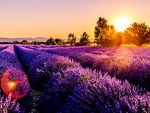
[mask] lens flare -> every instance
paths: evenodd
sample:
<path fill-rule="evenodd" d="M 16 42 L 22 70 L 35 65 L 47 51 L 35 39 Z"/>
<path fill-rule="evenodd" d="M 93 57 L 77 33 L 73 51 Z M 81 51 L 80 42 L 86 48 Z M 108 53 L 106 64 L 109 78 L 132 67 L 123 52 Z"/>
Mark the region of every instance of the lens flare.
<path fill-rule="evenodd" d="M 6 70 L 3 74 L 1 80 L 1 85 L 3 92 L 7 95 L 12 97 L 10 98 L 16 98 L 18 99 L 24 97 L 27 93 L 30 87 L 27 79 L 25 75 L 21 70 L 13 68 Z"/>
<path fill-rule="evenodd" d="M 10 90 L 16 89 L 15 88 L 17 85 L 17 83 L 13 81 L 11 81 L 7 84 L 9 89 Z"/>

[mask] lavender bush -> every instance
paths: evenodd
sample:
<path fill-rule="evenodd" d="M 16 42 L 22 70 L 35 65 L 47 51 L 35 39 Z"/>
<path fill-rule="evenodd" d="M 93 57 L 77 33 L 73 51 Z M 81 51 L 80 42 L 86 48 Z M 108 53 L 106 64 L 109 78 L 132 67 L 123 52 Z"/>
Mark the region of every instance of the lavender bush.
<path fill-rule="evenodd" d="M 129 84 L 127 81 L 123 82 L 109 76 L 107 74 L 103 75 L 99 72 L 90 70 L 91 69 L 84 69 L 80 67 L 76 68 L 69 68 L 61 72 L 58 72 L 50 76 L 48 83 L 45 85 L 45 89 L 41 95 L 39 102 L 39 106 L 40 112 L 48 113 L 52 112 L 53 113 L 64 113 L 68 112 L 75 113 L 85 113 L 83 112 L 90 113 L 100 112 L 105 113 L 113 113 L 115 112 L 120 113 L 129 112 L 134 113 L 139 112 L 146 113 L 150 112 L 150 93 L 147 93 L 143 90 Z"/>
<path fill-rule="evenodd" d="M 4 45 L 0 45 L 0 51 L 5 49 L 9 46 Z"/>
<path fill-rule="evenodd" d="M 149 84 L 148 80 L 149 68 L 149 58 L 150 57 L 146 56 L 147 49 L 141 50 L 138 53 L 131 49 L 133 51 L 134 55 L 125 56 L 127 51 L 114 53 L 118 48 L 109 48 L 111 49 L 103 48 L 95 48 L 92 50 L 89 46 L 88 48 L 84 47 L 75 48 L 75 47 L 66 48 L 62 47 L 37 47 L 27 46 L 23 47 L 19 46 L 16 46 L 15 49 L 27 73 L 30 80 L 31 84 L 36 86 L 38 82 L 39 87 L 44 85 L 38 104 L 39 111 L 42 113 L 91 113 L 115 113 L 150 113 L 150 93 L 138 87 L 131 85 L 128 81 L 135 84 L 139 84 L 144 87 L 148 89 Z M 101 72 L 95 70 L 87 69 L 82 68 L 76 61 L 80 62 L 83 67 L 89 67 L 94 69 L 103 70 Z M 59 56 L 60 55 L 67 56 L 75 60 L 75 61 L 68 59 L 70 58 Z M 124 81 L 119 80 L 110 76 L 115 76 L 118 78 L 123 79 Z M 45 53 L 38 50 L 42 50 L 51 53 Z M 42 83 L 42 79 L 45 79 L 46 81 Z M 143 56 L 138 54 L 143 52 Z M 107 70 L 109 74 L 105 73 Z M 102 52 L 98 52 L 99 49 Z M 144 80 L 148 83 L 142 81 Z"/>
<path fill-rule="evenodd" d="M 68 67 L 78 67 L 78 64 L 72 61 L 67 58 L 60 56 L 46 53 L 37 51 L 34 51 L 30 49 L 26 49 L 22 47 L 16 47 L 16 51 L 20 57 L 21 61 L 25 68 L 26 66 L 26 71 L 27 71 L 30 82 L 33 87 L 33 88 L 37 89 L 41 89 L 46 82 L 50 75 L 54 72 L 60 71 L 66 69 Z M 28 56 L 30 57 L 27 57 Z"/>
<path fill-rule="evenodd" d="M 39 100 L 39 106 L 40 112 L 48 113 L 52 112 L 53 113 L 57 112 L 59 110 L 63 109 L 64 106 L 67 101 L 68 96 L 72 94 L 73 89 L 79 84 L 85 80 L 79 76 L 77 75 L 81 75 L 82 71 L 78 66 L 78 68 L 72 67 L 74 68 L 68 68 L 64 71 L 59 71 L 61 72 L 54 73 L 50 76 L 47 84 L 46 84 L 42 94 Z M 86 78 L 85 79 L 86 81 Z"/>
<path fill-rule="evenodd" d="M 21 111 L 19 105 L 16 101 L 15 99 L 11 99 L 11 97 L 10 96 L 6 97 L 4 96 L 0 96 L 0 112 L 3 113 L 24 113 L 24 111 Z"/>
<path fill-rule="evenodd" d="M 67 56 L 74 59 L 75 61 L 80 62 L 83 67 L 87 67 L 100 70 L 105 73 L 106 72 L 108 72 L 110 76 L 115 76 L 120 79 L 125 80 L 125 79 L 132 83 L 136 85 L 140 85 L 142 87 L 148 89 L 146 90 L 150 90 L 150 70 L 150 58 L 149 56 L 150 52 L 149 48 L 116 48 L 96 47 L 82 47 L 78 48 L 74 47 L 74 48 L 57 47 L 55 48 L 48 48 L 44 49 L 40 48 L 40 50 L 65 56 Z"/>
<path fill-rule="evenodd" d="M 15 46 L 15 50 L 25 70 L 28 76 L 30 84 L 31 84 L 32 88 L 37 89 L 41 89 L 42 85 L 40 84 L 43 84 L 45 81 L 41 79 L 42 75 L 41 77 L 38 71 L 37 73 L 37 69 L 43 65 L 43 63 L 47 61 L 50 55 L 51 54 L 48 54 L 44 53 L 44 54 L 40 52 L 31 50 L 32 49 L 26 49 L 22 47 Z M 44 78 L 44 75 L 43 76 Z"/>
<path fill-rule="evenodd" d="M 13 79 L 13 78 L 8 78 L 12 76 L 14 77 L 15 78 L 14 79 L 18 77 L 18 75 L 23 77 L 21 78 L 26 78 L 26 76 L 23 71 L 21 64 L 20 64 L 18 59 L 14 51 L 14 49 L 12 45 L 11 45 L 5 49 L 1 50 L 0 53 L 0 78 L 2 83 L 2 78 L 5 78 L 6 81 Z M 27 78 L 25 82 L 26 86 L 21 86 L 22 83 L 18 84 L 18 88 L 20 88 L 16 90 L 19 91 L 23 91 L 23 89 L 21 88 L 25 87 L 29 89 L 25 90 L 26 91 L 27 91 L 26 95 L 23 97 L 19 99 L 16 100 L 19 102 L 21 110 L 22 109 L 26 111 L 24 112 L 28 112 L 31 109 L 32 105 L 32 96 L 30 90 L 30 86 L 27 80 Z M 8 90 L 7 89 L 5 85 L 7 84 L 5 84 L 6 82 L 3 82 L 4 86 L 4 90 Z M 14 69 L 16 70 L 13 70 Z"/>

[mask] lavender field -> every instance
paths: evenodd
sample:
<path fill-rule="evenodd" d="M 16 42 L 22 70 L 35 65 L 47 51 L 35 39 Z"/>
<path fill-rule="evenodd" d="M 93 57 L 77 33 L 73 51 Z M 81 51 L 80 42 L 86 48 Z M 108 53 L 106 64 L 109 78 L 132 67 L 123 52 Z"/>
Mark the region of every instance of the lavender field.
<path fill-rule="evenodd" d="M 40 45 L 42 46 L 20 45 L 0 45 L 0 71 L 1 87 L 0 94 L 1 92 L 0 101 L 0 113 L 150 113 L 150 48 L 146 47 L 101 47 L 79 46 L 74 47 L 52 46 Z"/>

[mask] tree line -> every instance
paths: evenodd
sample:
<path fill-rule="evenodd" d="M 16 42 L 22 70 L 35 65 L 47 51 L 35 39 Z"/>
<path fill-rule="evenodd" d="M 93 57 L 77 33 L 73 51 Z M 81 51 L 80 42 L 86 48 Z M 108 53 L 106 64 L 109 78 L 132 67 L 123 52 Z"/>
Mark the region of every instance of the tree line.
<path fill-rule="evenodd" d="M 39 45 L 43 44 L 50 45 L 69 45 L 73 46 L 77 45 L 75 46 L 84 45 L 90 45 L 90 42 L 89 35 L 85 32 L 84 31 L 80 38 L 79 42 L 77 42 L 77 39 L 74 33 L 70 33 L 69 32 L 67 41 L 62 40 L 64 39 L 59 38 L 55 38 L 51 37 L 49 39 L 48 38 L 46 42 L 35 41 L 29 42 L 27 40 L 23 40 L 19 42 L 20 41 L 6 42 L 0 42 L 0 44 L 26 44 Z"/>
<path fill-rule="evenodd" d="M 121 32 L 117 32 L 114 27 L 113 25 L 109 25 L 107 20 L 105 18 L 101 17 L 99 17 L 96 23 L 96 25 L 94 29 L 94 42 L 91 42 L 90 37 L 86 32 L 83 32 L 80 37 L 78 42 L 75 34 L 73 33 L 69 33 L 67 39 L 68 37 L 67 41 L 65 41 L 60 38 L 56 38 L 50 37 L 46 42 L 42 42 L 34 41 L 30 43 L 31 44 L 37 45 L 39 44 L 56 45 L 69 45 L 73 46 L 86 45 L 91 45 L 91 43 L 93 43 L 99 46 L 101 45 L 106 46 L 118 46 L 122 44 L 134 44 L 140 46 L 144 44 L 146 44 L 150 43 L 150 27 L 148 26 L 144 23 L 139 23 L 135 22 L 130 25 L 125 31 Z M 29 44 L 28 40 L 24 40 L 21 42 L 14 41 L 13 43 Z"/>
<path fill-rule="evenodd" d="M 122 44 L 134 44 L 140 46 L 144 44 L 149 44 L 150 42 L 150 27 L 148 26 L 144 23 L 139 23 L 135 22 L 130 25 L 125 31 L 121 32 L 117 32 L 114 27 L 113 25 L 109 25 L 107 20 L 105 18 L 101 17 L 100 16 L 96 23 L 96 25 L 94 29 L 94 36 L 95 38 L 93 43 L 98 44 L 96 45 L 111 46 L 118 46 Z M 68 37 L 67 44 L 70 44 L 71 46 L 76 45 L 90 45 L 91 42 L 90 39 L 89 35 L 85 32 L 81 35 L 79 42 L 76 41 L 76 37 L 74 33 L 72 33 L 68 34 Z M 47 44 L 54 44 L 54 40 L 50 39 L 48 39 Z"/>
<path fill-rule="evenodd" d="M 55 39 L 51 37 L 46 41 L 46 44 L 49 45 L 63 45 L 61 44 L 66 45 L 68 44 L 72 46 L 77 45 L 75 46 L 84 45 L 89 45 L 90 43 L 89 35 L 85 32 L 84 31 L 80 38 L 79 42 L 77 42 L 77 39 L 74 33 L 70 33 L 68 34 L 68 38 L 66 42 L 62 42 L 64 41 L 60 39 L 58 40 L 57 38 Z"/>
<path fill-rule="evenodd" d="M 122 32 L 118 32 L 115 30 L 113 25 L 109 25 L 107 24 L 107 20 L 105 18 L 99 17 L 98 22 L 97 20 L 97 25 L 95 27 L 95 33 L 94 31 L 95 37 L 95 41 L 99 46 L 99 44 L 104 45 L 112 45 L 129 44 L 134 44 L 140 46 L 147 43 L 150 43 L 150 27 L 148 26 L 144 23 L 139 23 L 135 22 L 130 25 L 126 30 Z"/>

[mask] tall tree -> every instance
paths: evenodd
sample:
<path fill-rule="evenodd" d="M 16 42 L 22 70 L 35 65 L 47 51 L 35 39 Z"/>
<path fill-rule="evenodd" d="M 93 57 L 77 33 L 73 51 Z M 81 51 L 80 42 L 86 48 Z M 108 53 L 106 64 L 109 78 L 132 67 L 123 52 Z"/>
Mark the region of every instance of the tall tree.
<path fill-rule="evenodd" d="M 137 22 L 134 23 L 128 28 L 126 32 L 128 32 L 128 36 L 129 34 L 128 38 L 131 38 L 129 40 L 133 42 L 133 43 L 137 45 L 141 45 L 148 42 L 146 41 L 149 39 L 150 35 L 150 28 L 144 23 L 135 23 Z"/>
<path fill-rule="evenodd" d="M 89 45 L 90 41 L 89 40 L 89 36 L 86 32 L 82 32 L 84 33 L 81 35 L 80 41 L 80 45 Z"/>
<path fill-rule="evenodd" d="M 76 35 L 75 37 L 74 33 L 70 33 L 68 36 L 68 43 L 71 45 L 75 45 L 76 43 Z"/>
<path fill-rule="evenodd" d="M 95 37 L 95 41 L 98 45 L 102 44 L 105 38 L 107 31 L 108 28 L 107 21 L 105 18 L 99 17 L 99 18 L 96 24 L 97 24 L 95 27 L 95 33 L 94 31 Z"/>

